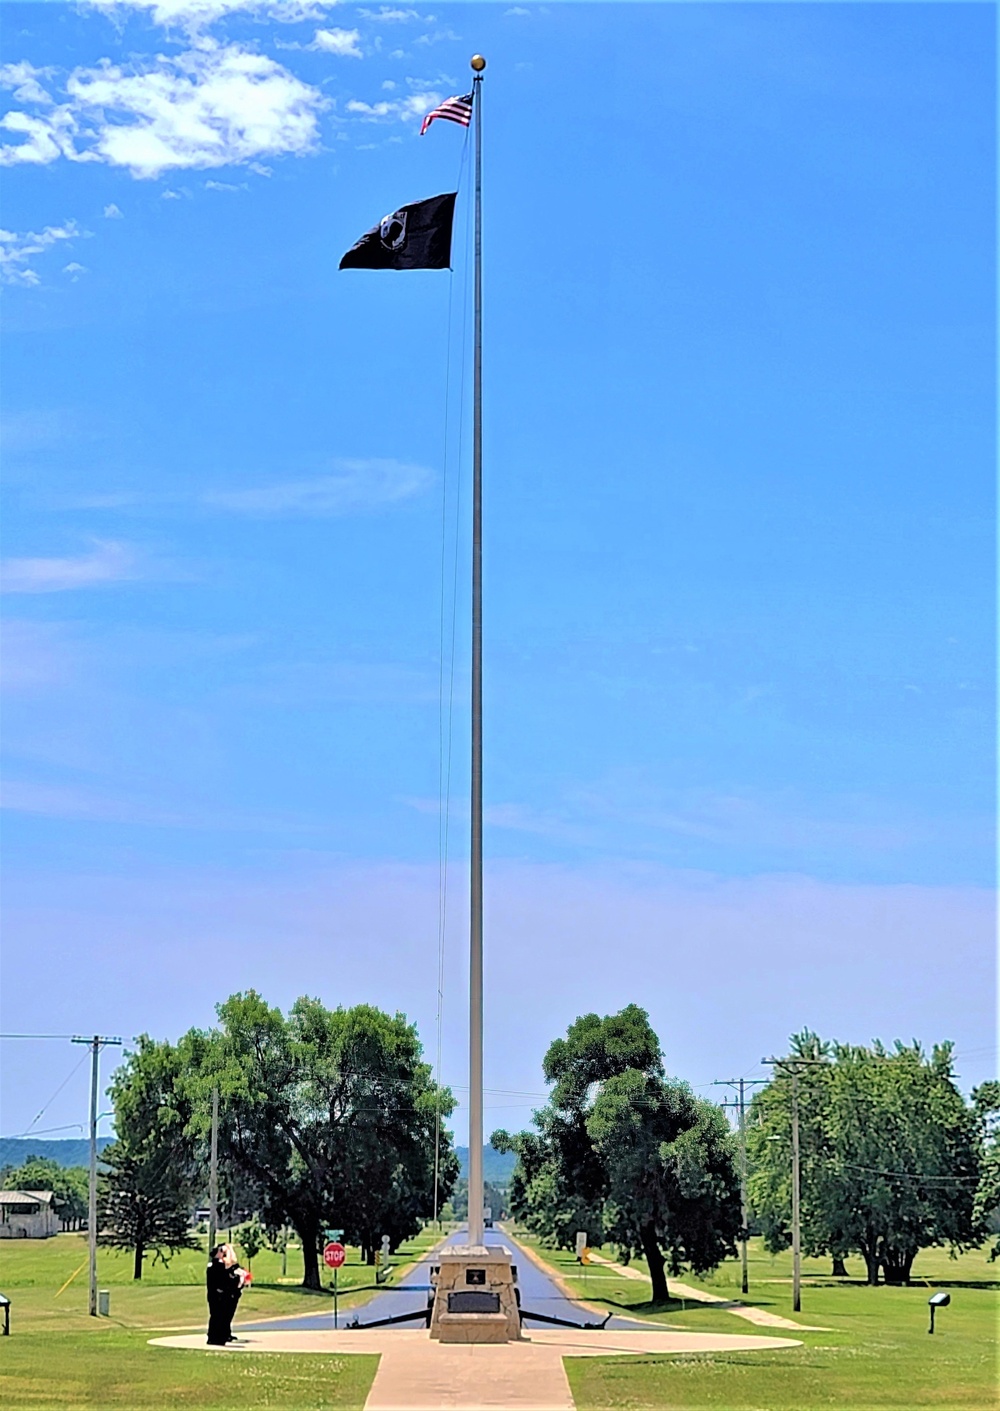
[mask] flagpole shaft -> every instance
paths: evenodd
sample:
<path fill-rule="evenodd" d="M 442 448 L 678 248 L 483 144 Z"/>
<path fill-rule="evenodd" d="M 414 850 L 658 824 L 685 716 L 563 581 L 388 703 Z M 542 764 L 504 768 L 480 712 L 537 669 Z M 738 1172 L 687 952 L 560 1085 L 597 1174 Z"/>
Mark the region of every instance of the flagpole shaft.
<path fill-rule="evenodd" d="M 470 1060 L 468 1215 L 468 1241 L 473 1247 L 483 1243 L 483 836 L 482 743 L 482 247 L 481 172 L 482 146 L 481 117 L 482 80 L 478 73 L 474 80 L 475 164 L 474 227 L 474 363 L 472 581 L 472 687 L 471 710 L 472 736 L 471 805 Z"/>

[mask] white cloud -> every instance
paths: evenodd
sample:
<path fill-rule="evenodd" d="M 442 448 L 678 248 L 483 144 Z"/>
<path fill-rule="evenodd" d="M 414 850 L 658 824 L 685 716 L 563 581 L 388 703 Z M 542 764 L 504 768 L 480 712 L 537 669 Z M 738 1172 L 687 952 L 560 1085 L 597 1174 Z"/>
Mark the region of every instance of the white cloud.
<path fill-rule="evenodd" d="M 239 44 L 222 45 L 203 37 L 197 47 L 174 57 L 162 56 L 124 68 L 105 59 L 97 67 L 76 69 L 65 83 L 67 102 L 36 115 L 14 110 L 0 119 L 0 126 L 25 138 L 21 142 L 0 147 L 0 165 L 53 163 L 61 156 L 74 161 L 97 161 L 128 169 L 136 179 L 154 178 L 171 169 L 220 167 L 284 153 L 300 155 L 316 146 L 318 114 L 329 104 L 322 94 L 273 60 Z"/>
<path fill-rule="evenodd" d="M 410 9 L 395 8 L 384 6 L 377 11 L 365 10 L 358 11 L 362 17 L 368 20 L 378 22 L 407 22 L 411 20 L 419 20 L 423 18 L 416 10 Z M 427 16 L 425 22 L 433 22 L 434 16 Z"/>
<path fill-rule="evenodd" d="M 247 183 L 242 183 L 236 184 L 224 182 L 220 182 L 213 179 L 209 179 L 204 182 L 204 188 L 207 190 L 214 190 L 233 193 L 249 189 Z"/>
<path fill-rule="evenodd" d="M 357 116 L 365 121 L 377 121 L 394 120 L 411 121 L 421 118 L 429 111 L 440 104 L 442 98 L 439 92 L 431 92 L 413 94 L 401 100 L 381 100 L 371 105 L 359 100 L 351 100 L 346 105 L 346 111 Z"/>
<path fill-rule="evenodd" d="M 9 593 L 45 593 L 66 591 L 131 579 L 138 576 L 135 555 L 126 545 L 110 541 L 97 541 L 93 553 L 75 557 L 51 558 L 11 558 L 0 565 L 0 589 Z"/>
<path fill-rule="evenodd" d="M 411 498 L 427 489 L 434 477 L 429 470 L 419 465 L 390 460 L 347 460 L 338 462 L 338 474 L 306 480 L 283 482 L 272 485 L 238 490 L 209 492 L 201 498 L 206 506 L 252 515 L 338 515 L 379 508 Z"/>
<path fill-rule="evenodd" d="M 176 191 L 168 189 L 161 193 L 161 199 L 166 200 L 179 200 L 184 198 Z"/>
<path fill-rule="evenodd" d="M 116 204 L 112 203 L 105 206 L 103 212 L 104 217 L 108 219 L 119 219 L 123 218 L 123 213 Z"/>
<path fill-rule="evenodd" d="M 200 30 L 232 14 L 242 12 L 287 23 L 319 18 L 336 0 L 86 0 L 92 7 L 115 17 L 132 10 L 147 13 L 154 23 L 166 28 L 178 27 L 190 32 Z"/>
<path fill-rule="evenodd" d="M 63 267 L 63 273 L 71 275 L 72 282 L 76 283 L 81 273 L 88 272 L 86 267 L 77 262 L 71 262 Z"/>
<path fill-rule="evenodd" d="M 17 63 L 0 65 L 0 88 L 13 91 L 14 98 L 20 102 L 43 104 L 51 104 L 52 100 L 48 92 L 42 88 L 39 79 L 48 80 L 56 71 L 51 68 L 37 68 L 27 61 L 23 60 Z"/>
<path fill-rule="evenodd" d="M 0 282 L 32 286 L 40 283 L 40 278 L 35 269 L 27 263 L 32 257 L 43 253 L 55 245 L 86 235 L 80 230 L 75 221 L 67 221 L 61 227 L 46 226 L 43 231 L 20 234 L 0 229 Z"/>
<path fill-rule="evenodd" d="M 343 57 L 364 57 L 359 45 L 360 33 L 355 29 L 350 30 L 335 28 L 317 30 L 311 48 Z"/>
<path fill-rule="evenodd" d="M 408 500 L 426 491 L 434 481 L 434 472 L 423 465 L 386 458 L 340 459 L 333 462 L 333 473 L 307 479 L 291 480 L 260 486 L 208 490 L 198 493 L 99 492 L 47 501 L 50 508 L 84 510 L 167 511 L 180 507 L 195 507 L 258 516 L 282 515 L 317 516 L 338 516 L 375 510 Z"/>
<path fill-rule="evenodd" d="M 0 127 L 25 139 L 18 142 L 0 147 L 0 166 L 22 164 L 47 165 L 62 156 L 75 161 L 93 160 L 91 154 L 77 151 L 73 141 L 78 127 L 69 104 L 51 108 L 44 116 L 36 116 L 17 110 L 6 112 L 0 120 Z"/>
<path fill-rule="evenodd" d="M 249 161 L 262 155 L 306 152 L 316 141 L 316 115 L 326 102 L 319 93 L 272 60 L 238 45 L 221 47 L 206 41 L 206 46 L 171 59 L 159 55 L 153 68 L 132 74 L 107 62 L 97 69 L 75 71 L 66 88 L 80 108 L 97 113 L 99 125 L 95 149 L 104 161 L 128 168 L 136 178 L 152 178 L 171 168 L 213 167 Z M 110 122 L 105 115 L 116 112 L 133 121 Z"/>

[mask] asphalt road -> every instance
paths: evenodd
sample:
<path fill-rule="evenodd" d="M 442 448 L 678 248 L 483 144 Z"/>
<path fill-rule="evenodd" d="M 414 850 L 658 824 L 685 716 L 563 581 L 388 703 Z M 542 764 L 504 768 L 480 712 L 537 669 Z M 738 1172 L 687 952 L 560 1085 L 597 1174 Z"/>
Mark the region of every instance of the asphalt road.
<path fill-rule="evenodd" d="M 564 1296 L 557 1286 L 505 1232 L 488 1229 L 485 1234 L 487 1244 L 503 1244 L 512 1250 L 517 1268 L 522 1308 L 553 1317 L 564 1318 L 578 1324 L 596 1322 L 595 1316 Z M 346 1312 L 341 1308 L 339 1322 L 341 1327 L 357 1318 L 361 1325 L 406 1313 L 421 1312 L 426 1308 L 430 1284 L 430 1264 L 436 1261 L 436 1254 L 429 1254 L 399 1282 L 384 1289 L 362 1308 Z M 261 1323 L 241 1323 L 237 1329 L 312 1330 L 333 1325 L 332 1299 L 326 1312 Z M 617 1317 L 610 1320 L 609 1327 L 623 1329 L 647 1326 L 630 1319 Z M 446 1240 L 446 1244 L 462 1244 L 467 1232 L 460 1230 Z M 545 1326 L 526 1317 L 523 1324 L 527 1328 Z M 413 1329 L 421 1326 L 417 1320 L 399 1325 Z"/>

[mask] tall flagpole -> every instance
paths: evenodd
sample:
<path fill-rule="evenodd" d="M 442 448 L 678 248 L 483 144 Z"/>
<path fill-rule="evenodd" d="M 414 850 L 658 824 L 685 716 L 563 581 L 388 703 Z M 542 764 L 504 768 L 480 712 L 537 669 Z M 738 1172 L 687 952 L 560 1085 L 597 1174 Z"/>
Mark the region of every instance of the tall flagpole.
<path fill-rule="evenodd" d="M 483 1133 L 483 869 L 482 724 L 482 252 L 481 245 L 482 73 L 486 65 L 481 55 L 474 55 L 470 63 L 475 75 L 473 83 L 475 135 L 474 290 L 473 527 L 472 562 L 472 687 L 471 708 L 472 738 L 471 801 L 470 1046 L 469 1153 L 468 1197 L 468 1242 L 471 1247 L 484 1244 Z"/>

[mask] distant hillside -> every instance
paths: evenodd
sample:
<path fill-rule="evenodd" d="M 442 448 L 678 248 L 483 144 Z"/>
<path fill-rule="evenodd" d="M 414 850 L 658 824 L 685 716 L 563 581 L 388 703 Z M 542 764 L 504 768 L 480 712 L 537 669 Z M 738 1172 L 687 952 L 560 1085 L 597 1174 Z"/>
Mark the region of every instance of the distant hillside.
<path fill-rule="evenodd" d="M 56 1161 L 61 1167 L 84 1166 L 89 1165 L 89 1139 L 42 1140 L 30 1138 L 0 1138 L 0 1167 L 18 1167 L 34 1156 Z M 99 1153 L 112 1142 L 113 1138 L 101 1135 L 96 1143 Z"/>
<path fill-rule="evenodd" d="M 484 1180 L 496 1186 L 506 1186 L 513 1172 L 517 1158 L 513 1153 L 498 1153 L 491 1146 L 487 1145 L 484 1149 Z M 460 1173 L 463 1178 L 468 1177 L 468 1147 L 457 1147 L 456 1152 L 460 1161 Z"/>
<path fill-rule="evenodd" d="M 63 1167 L 87 1165 L 89 1161 L 89 1142 L 85 1139 L 48 1140 L 27 1138 L 0 1138 L 0 1167 L 20 1166 L 32 1155 L 54 1160 Z M 495 1186 L 507 1186 L 517 1159 L 512 1153 L 504 1154 L 496 1152 L 491 1146 L 484 1146 L 484 1179 Z M 457 1147 L 462 1177 L 468 1176 L 468 1147 Z M 98 1137 L 98 1152 L 102 1151 L 114 1139 L 107 1136 Z"/>

